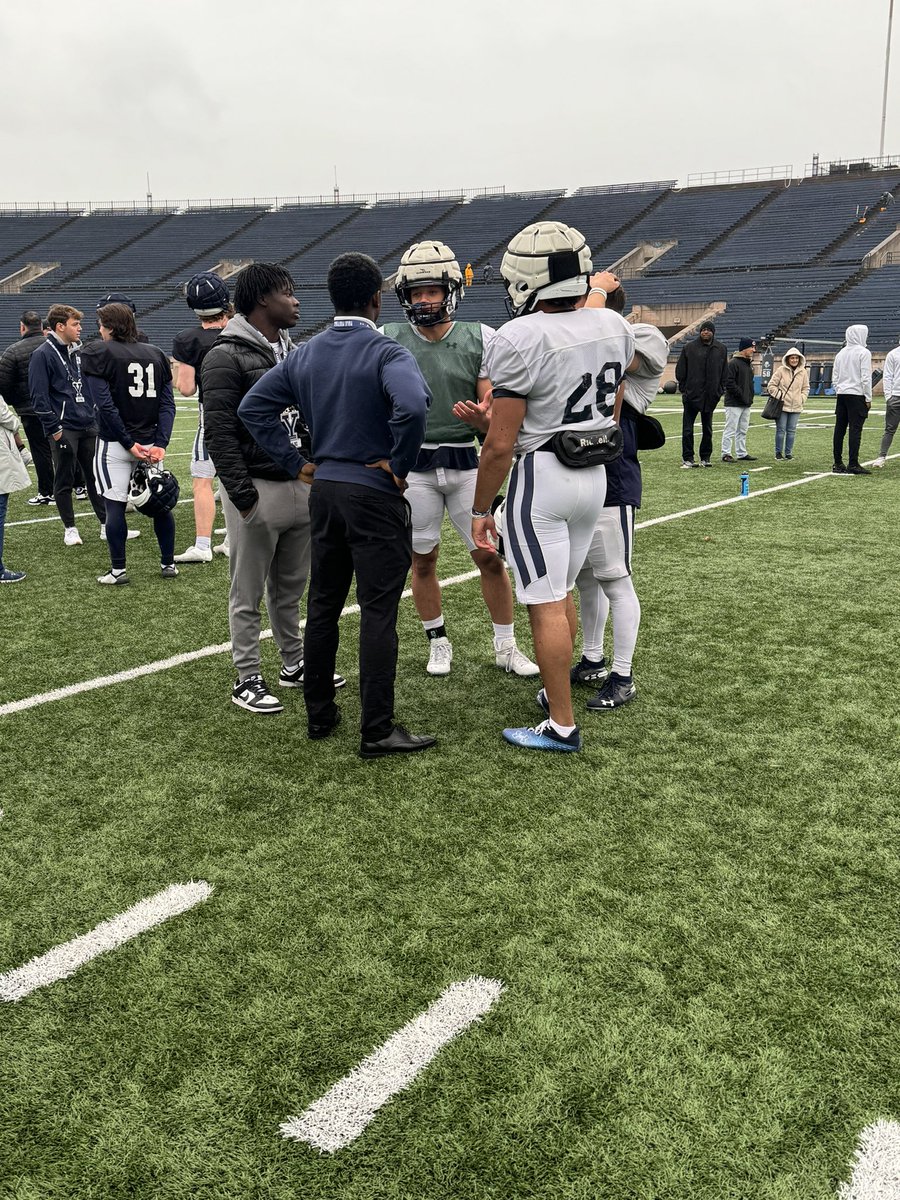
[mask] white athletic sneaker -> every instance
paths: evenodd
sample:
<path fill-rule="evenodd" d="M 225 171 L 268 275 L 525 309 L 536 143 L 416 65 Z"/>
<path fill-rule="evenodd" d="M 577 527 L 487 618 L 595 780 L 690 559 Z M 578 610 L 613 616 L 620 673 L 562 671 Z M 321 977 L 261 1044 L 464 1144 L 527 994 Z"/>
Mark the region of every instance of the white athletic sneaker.
<path fill-rule="evenodd" d="M 883 468 L 886 461 L 886 457 L 882 456 L 878 456 L 872 463 L 873 468 Z"/>
<path fill-rule="evenodd" d="M 132 530 L 128 529 L 126 540 L 133 540 L 141 536 L 140 530 Z M 100 529 L 100 539 L 104 542 L 108 540 L 107 537 L 106 528 L 105 524 L 101 524 Z"/>
<path fill-rule="evenodd" d="M 531 677 L 540 674 L 540 668 L 519 650 L 514 639 L 494 642 L 495 658 L 496 665 L 508 672 L 524 677 Z"/>
<path fill-rule="evenodd" d="M 236 682 L 232 692 L 232 700 L 234 704 L 250 712 L 268 715 L 277 714 L 283 712 L 283 706 L 276 696 L 270 692 L 262 676 L 257 673 L 243 681 Z"/>
<path fill-rule="evenodd" d="M 426 670 L 429 675 L 436 676 L 444 676 L 450 674 L 453 653 L 451 644 L 448 638 L 442 637 L 430 640 L 430 649 L 429 658 Z"/>
<path fill-rule="evenodd" d="M 195 543 L 187 548 L 184 552 L 175 556 L 174 563 L 207 563 L 212 561 L 213 557 L 212 549 L 201 549 Z"/>
<path fill-rule="evenodd" d="M 227 557 L 229 556 L 229 548 L 228 539 L 227 536 L 221 544 L 212 547 L 213 553 L 223 555 Z"/>
<path fill-rule="evenodd" d="M 124 571 L 116 574 L 111 570 L 104 575 L 97 578 L 97 583 L 104 585 L 127 585 L 131 582 Z"/>
<path fill-rule="evenodd" d="M 64 544 L 67 546 L 79 546 L 83 545 L 82 539 L 76 527 L 66 527 L 64 533 Z"/>

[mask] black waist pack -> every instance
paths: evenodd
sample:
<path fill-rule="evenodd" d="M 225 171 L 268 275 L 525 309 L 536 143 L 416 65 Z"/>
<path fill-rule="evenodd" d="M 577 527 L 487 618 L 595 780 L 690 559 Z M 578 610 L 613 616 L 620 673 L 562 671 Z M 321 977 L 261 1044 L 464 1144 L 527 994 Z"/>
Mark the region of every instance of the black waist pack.
<path fill-rule="evenodd" d="M 573 430 L 566 430 L 558 432 L 538 449 L 552 451 L 563 465 L 571 469 L 578 469 L 607 464 L 619 458 L 623 451 L 623 436 L 619 427 L 614 425 L 608 430 L 596 433 L 579 433 Z"/>

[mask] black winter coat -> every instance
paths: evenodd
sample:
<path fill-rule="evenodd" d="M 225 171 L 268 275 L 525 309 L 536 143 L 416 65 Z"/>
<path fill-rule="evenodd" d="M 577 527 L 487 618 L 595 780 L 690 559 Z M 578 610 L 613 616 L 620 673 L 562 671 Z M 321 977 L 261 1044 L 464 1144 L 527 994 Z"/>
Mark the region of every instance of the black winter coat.
<path fill-rule="evenodd" d="M 724 389 L 727 360 L 727 350 L 724 344 L 715 339 L 706 346 L 699 337 L 684 346 L 676 366 L 676 379 L 685 402 L 700 405 L 705 409 L 712 410 L 718 403 Z"/>
<path fill-rule="evenodd" d="M 43 334 L 39 331 L 25 334 L 21 339 L 7 348 L 0 357 L 0 395 L 21 415 L 33 415 L 34 410 L 31 402 L 28 377 L 29 363 L 32 355 L 44 342 Z"/>
<path fill-rule="evenodd" d="M 237 316 L 227 325 L 204 357 L 201 368 L 201 382 L 206 446 L 229 498 L 240 511 L 246 512 L 256 504 L 258 497 L 253 478 L 286 481 L 292 477 L 275 463 L 253 438 L 237 415 L 238 405 L 253 384 L 277 363 L 274 352 L 252 329 L 243 317 Z M 301 427 L 301 453 L 307 458 L 311 457 L 307 432 Z M 290 418 L 296 426 L 297 413 L 292 413 Z"/>
<path fill-rule="evenodd" d="M 725 391 L 725 407 L 748 407 L 752 405 L 754 399 L 753 372 L 752 364 L 747 358 L 740 355 L 735 355 L 729 360 L 726 372 Z"/>

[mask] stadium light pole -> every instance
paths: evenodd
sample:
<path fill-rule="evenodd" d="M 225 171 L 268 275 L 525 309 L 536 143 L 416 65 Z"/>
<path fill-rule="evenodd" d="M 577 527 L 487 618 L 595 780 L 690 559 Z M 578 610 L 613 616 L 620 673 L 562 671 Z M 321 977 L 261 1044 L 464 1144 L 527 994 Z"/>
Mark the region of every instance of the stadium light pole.
<path fill-rule="evenodd" d="M 885 135 L 888 93 L 891 43 L 894 0 L 889 0 L 889 9 L 885 59 L 885 67 L 881 129 L 879 156 L 884 158 Z"/>

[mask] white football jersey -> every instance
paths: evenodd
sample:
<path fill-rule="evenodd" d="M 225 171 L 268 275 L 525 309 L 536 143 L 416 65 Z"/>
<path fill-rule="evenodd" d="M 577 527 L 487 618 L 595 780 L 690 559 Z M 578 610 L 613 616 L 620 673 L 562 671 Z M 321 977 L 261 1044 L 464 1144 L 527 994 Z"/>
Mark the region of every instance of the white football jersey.
<path fill-rule="evenodd" d="M 486 364 L 496 398 L 510 392 L 526 399 L 525 417 L 517 439 L 516 451 L 522 454 L 536 449 L 558 431 L 569 429 L 585 433 L 598 432 L 611 426 L 616 390 L 635 352 L 635 338 L 630 326 L 621 316 L 608 310 L 584 308 L 569 312 L 537 313 L 513 319 L 496 331 L 487 351 Z"/>
<path fill-rule="evenodd" d="M 626 373 L 624 401 L 641 414 L 645 413 L 656 397 L 668 356 L 668 341 L 657 327 L 644 323 L 635 323 L 631 327 L 635 336 L 635 347 L 638 361 L 635 367 Z"/>

